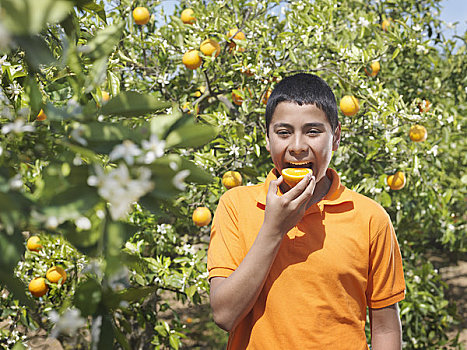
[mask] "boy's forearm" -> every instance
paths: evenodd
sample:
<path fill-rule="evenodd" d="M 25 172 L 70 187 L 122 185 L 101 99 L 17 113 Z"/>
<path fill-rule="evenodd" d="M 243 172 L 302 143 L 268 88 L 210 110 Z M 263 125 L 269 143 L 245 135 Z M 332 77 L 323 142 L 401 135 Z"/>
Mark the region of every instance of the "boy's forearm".
<path fill-rule="evenodd" d="M 372 350 L 402 350 L 402 329 L 399 314 L 398 303 L 381 309 L 370 309 L 371 336 Z"/>
<path fill-rule="evenodd" d="M 267 233 L 263 226 L 251 248 L 237 269 L 227 278 L 216 278 L 211 281 L 211 288 L 210 299 L 214 320 L 218 326 L 228 331 L 232 330 L 245 315 L 250 311 L 257 299 L 262 289 L 270 269 L 279 249 L 282 239 L 277 235 L 273 237 Z"/>

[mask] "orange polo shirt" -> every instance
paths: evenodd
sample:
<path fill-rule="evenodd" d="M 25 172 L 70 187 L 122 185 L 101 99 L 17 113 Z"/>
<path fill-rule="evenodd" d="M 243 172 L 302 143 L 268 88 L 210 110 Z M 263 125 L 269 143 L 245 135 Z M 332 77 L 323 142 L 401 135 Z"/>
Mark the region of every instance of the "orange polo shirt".
<path fill-rule="evenodd" d="M 401 256 L 395 233 L 388 214 L 378 203 L 343 186 L 336 172 L 329 168 L 326 175 L 333 181 L 328 194 L 319 202 L 308 209 L 299 224 L 285 235 L 264 286 L 253 308 L 229 335 L 228 349 L 253 349 L 257 350 L 272 349 L 289 350 L 304 349 L 368 349 L 365 335 L 366 307 L 383 308 L 404 299 L 405 287 Z M 269 182 L 277 178 L 274 169 L 269 174 L 264 184 L 236 187 L 226 192 L 221 198 L 213 220 L 208 257 L 209 277 L 228 277 L 240 264 L 252 245 L 263 223 L 266 198 Z"/>

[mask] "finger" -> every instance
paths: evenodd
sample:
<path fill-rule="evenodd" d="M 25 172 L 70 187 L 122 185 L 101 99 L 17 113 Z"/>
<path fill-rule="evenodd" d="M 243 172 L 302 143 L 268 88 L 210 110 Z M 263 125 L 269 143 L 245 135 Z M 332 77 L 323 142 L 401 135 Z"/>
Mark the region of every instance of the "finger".
<path fill-rule="evenodd" d="M 315 176 L 311 176 L 311 178 L 306 187 L 294 200 L 298 205 L 307 204 L 311 199 L 313 195 L 316 185 L 316 180 Z"/>
<path fill-rule="evenodd" d="M 284 196 L 286 196 L 291 200 L 293 200 L 299 197 L 305 190 L 309 184 L 312 178 L 312 174 L 307 174 L 299 183 L 288 191 Z"/>
<path fill-rule="evenodd" d="M 281 183 L 282 183 L 283 179 L 282 174 L 278 179 L 274 180 L 271 181 L 269 185 L 267 196 L 274 195 L 278 194 L 277 193 L 278 188 Z"/>

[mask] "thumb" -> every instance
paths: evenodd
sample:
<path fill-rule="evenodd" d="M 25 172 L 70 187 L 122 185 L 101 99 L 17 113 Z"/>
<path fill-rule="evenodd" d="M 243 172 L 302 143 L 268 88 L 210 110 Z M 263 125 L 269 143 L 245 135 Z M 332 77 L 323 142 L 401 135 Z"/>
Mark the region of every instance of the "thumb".
<path fill-rule="evenodd" d="M 268 192 L 267 196 L 272 195 L 276 195 L 279 185 L 283 182 L 283 178 L 281 174 L 281 176 L 275 180 L 271 181 L 269 185 Z"/>

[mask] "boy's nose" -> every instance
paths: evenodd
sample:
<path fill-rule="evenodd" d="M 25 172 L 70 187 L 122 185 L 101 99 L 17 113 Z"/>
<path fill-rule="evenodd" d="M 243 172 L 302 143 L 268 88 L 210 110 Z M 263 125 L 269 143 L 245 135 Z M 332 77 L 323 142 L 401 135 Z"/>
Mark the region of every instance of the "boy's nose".
<path fill-rule="evenodd" d="M 304 143 L 301 137 L 297 135 L 298 136 L 295 136 L 290 146 L 289 145 L 289 150 L 292 155 L 300 155 L 307 152 L 307 146 L 305 142 Z"/>

